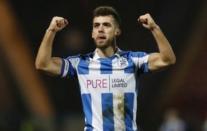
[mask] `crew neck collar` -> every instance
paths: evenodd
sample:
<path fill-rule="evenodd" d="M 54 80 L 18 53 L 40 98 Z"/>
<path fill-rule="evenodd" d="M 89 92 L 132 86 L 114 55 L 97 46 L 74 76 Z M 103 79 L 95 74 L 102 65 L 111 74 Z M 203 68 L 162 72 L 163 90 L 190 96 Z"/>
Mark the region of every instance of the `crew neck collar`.
<path fill-rule="evenodd" d="M 120 55 L 121 51 L 118 47 L 117 50 L 112 56 L 108 57 L 100 57 L 98 54 L 97 49 L 95 49 L 93 57 L 93 60 L 104 59 L 106 59 L 110 58 L 108 59 L 116 57 L 120 57 Z"/>

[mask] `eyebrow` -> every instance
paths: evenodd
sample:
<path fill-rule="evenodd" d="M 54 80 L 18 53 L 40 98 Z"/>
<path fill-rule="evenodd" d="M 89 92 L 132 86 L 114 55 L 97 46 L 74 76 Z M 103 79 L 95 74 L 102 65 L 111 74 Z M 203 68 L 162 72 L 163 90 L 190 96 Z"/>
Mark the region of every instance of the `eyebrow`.
<path fill-rule="evenodd" d="M 106 26 L 107 25 L 113 25 L 109 22 L 104 22 L 102 23 L 98 22 L 94 22 L 93 25 L 98 25 L 102 24 Z"/>

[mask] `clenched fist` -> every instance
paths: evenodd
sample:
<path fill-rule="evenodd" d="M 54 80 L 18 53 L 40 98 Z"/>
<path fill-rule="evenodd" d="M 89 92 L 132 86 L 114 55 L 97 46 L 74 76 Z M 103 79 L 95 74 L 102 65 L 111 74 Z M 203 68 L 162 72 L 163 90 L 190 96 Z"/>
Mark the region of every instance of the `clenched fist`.
<path fill-rule="evenodd" d="M 68 22 L 65 18 L 56 16 L 54 17 L 53 17 L 49 26 L 48 30 L 50 30 L 54 32 L 60 31 L 61 30 L 67 26 L 68 24 Z"/>
<path fill-rule="evenodd" d="M 148 14 L 142 15 L 138 18 L 138 22 L 142 24 L 145 28 L 152 30 L 156 28 L 157 27 L 159 26 L 154 22 L 154 21 L 150 14 L 146 13 Z"/>

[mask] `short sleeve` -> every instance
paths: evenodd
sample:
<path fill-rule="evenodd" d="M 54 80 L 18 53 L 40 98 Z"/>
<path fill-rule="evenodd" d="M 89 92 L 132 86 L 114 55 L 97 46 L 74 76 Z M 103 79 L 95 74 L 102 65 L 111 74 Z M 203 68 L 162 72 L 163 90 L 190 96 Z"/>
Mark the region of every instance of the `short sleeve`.
<path fill-rule="evenodd" d="M 136 69 L 138 72 L 139 73 L 143 74 L 144 73 L 148 73 L 149 71 L 148 64 L 148 60 L 149 54 L 148 54 L 145 52 L 131 52 L 130 55 L 134 63 L 135 63 Z"/>
<path fill-rule="evenodd" d="M 71 57 L 63 58 L 62 60 L 61 75 L 61 77 L 68 77 L 66 76 L 72 77 L 76 76 L 76 71 L 78 63 L 80 58 L 77 56 L 69 56 Z"/>

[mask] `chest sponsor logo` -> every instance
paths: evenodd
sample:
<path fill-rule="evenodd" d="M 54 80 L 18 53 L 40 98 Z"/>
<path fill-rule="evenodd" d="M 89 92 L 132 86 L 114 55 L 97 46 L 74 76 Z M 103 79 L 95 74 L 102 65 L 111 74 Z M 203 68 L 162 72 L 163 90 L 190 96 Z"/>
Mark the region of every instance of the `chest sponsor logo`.
<path fill-rule="evenodd" d="M 127 87 L 127 83 L 124 79 L 120 78 L 122 79 L 119 78 L 115 78 L 117 79 L 112 79 L 112 86 L 111 84 L 112 88 L 121 88 L 119 87 L 123 88 L 126 88 Z"/>
<path fill-rule="evenodd" d="M 108 83 L 108 79 L 93 79 L 91 80 L 90 79 L 86 80 L 87 89 L 88 88 L 107 88 L 109 84 Z"/>
<path fill-rule="evenodd" d="M 105 78 L 103 79 L 88 79 L 86 80 L 86 84 L 87 88 L 126 88 L 128 84 L 127 83 L 123 78 L 115 78 L 109 79 Z"/>

